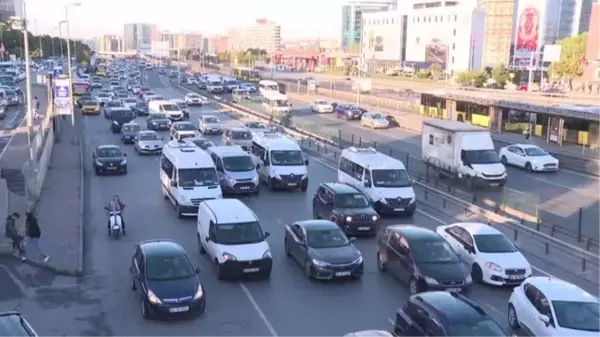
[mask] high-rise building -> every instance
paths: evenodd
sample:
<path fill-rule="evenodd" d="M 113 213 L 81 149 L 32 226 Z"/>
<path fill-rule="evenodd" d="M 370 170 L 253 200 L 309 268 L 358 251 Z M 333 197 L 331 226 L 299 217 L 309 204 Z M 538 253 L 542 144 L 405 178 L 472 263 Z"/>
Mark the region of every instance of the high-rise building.
<path fill-rule="evenodd" d="M 153 36 L 157 38 L 157 30 L 156 25 L 152 24 L 140 23 L 132 23 L 130 24 L 125 24 L 123 37 L 124 41 L 124 51 L 139 51 L 143 53 L 150 52 L 152 44 Z"/>
<path fill-rule="evenodd" d="M 377 67 L 385 64 L 398 66 L 405 60 L 406 52 L 407 22 L 407 13 L 401 11 L 393 10 L 391 11 L 368 13 L 363 14 L 363 19 L 362 26 L 363 36 L 361 40 L 361 55 L 369 67 Z"/>
<path fill-rule="evenodd" d="M 229 50 L 235 50 L 260 49 L 265 50 L 269 53 L 281 50 L 281 26 L 273 22 L 266 19 L 258 19 L 255 24 L 250 26 L 232 29 L 229 29 L 227 33 L 227 45 Z"/>
<path fill-rule="evenodd" d="M 174 52 L 191 50 L 190 51 L 197 51 L 202 48 L 203 36 L 199 33 L 192 33 L 180 32 L 174 33 L 166 31 L 162 31 L 158 33 L 158 38 L 154 41 L 167 42 L 167 44 L 161 44 L 161 46 L 168 46 L 168 49 Z"/>
<path fill-rule="evenodd" d="M 348 49 L 354 46 L 359 46 L 360 44 L 362 25 L 362 14 L 367 13 L 386 11 L 396 8 L 396 0 L 362 0 L 357 1 L 348 1 L 344 6 L 343 4 L 341 13 L 342 17 L 341 38 L 342 48 Z"/>
<path fill-rule="evenodd" d="M 97 48 L 100 53 L 122 52 L 124 51 L 123 46 L 123 39 L 118 36 L 114 35 L 102 35 L 98 40 L 98 44 Z"/>
<path fill-rule="evenodd" d="M 514 13 L 516 4 L 516 0 L 482 0 L 482 6 L 485 13 L 485 27 L 483 32 L 484 36 L 483 57 L 483 62 L 484 66 L 496 66 L 501 64 L 508 65 L 510 60 L 511 46 L 515 16 L 514 18 Z"/>
<path fill-rule="evenodd" d="M 16 15 L 15 7 L 17 7 L 14 5 L 21 5 L 20 1 L 12 0 L 0 0 L 0 21 L 5 21 L 9 19 L 11 17 Z"/>
<path fill-rule="evenodd" d="M 224 53 L 228 51 L 228 37 L 226 36 L 215 36 L 211 38 L 206 51 L 212 53 L 218 54 L 219 53 Z"/>
<path fill-rule="evenodd" d="M 584 79 L 590 83 L 596 83 L 596 86 L 600 85 L 600 3 L 594 2 L 592 6 L 589 24 L 588 41 L 586 55 L 586 60 L 584 68 Z"/>

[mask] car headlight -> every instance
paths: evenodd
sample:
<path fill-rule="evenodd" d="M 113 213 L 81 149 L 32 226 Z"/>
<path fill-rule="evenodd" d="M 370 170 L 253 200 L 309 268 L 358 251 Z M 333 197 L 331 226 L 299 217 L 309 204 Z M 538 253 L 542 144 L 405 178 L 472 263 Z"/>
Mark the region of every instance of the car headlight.
<path fill-rule="evenodd" d="M 501 266 L 493 262 L 486 262 L 485 265 L 487 268 L 496 271 L 500 272 L 504 269 Z"/>
<path fill-rule="evenodd" d="M 372 217 L 372 221 L 377 221 L 378 220 L 378 216 L 374 215 Z"/>
<path fill-rule="evenodd" d="M 312 260 L 313 265 L 321 267 L 325 267 L 329 265 L 325 262 L 319 260 L 313 259 Z"/>
<path fill-rule="evenodd" d="M 158 125 L 158 123 L 154 121 L 153 120 L 152 125 Z"/>
<path fill-rule="evenodd" d="M 425 282 L 429 285 L 437 285 L 439 284 L 438 281 L 430 277 L 424 276 L 424 278 Z"/>
<path fill-rule="evenodd" d="M 197 290 L 193 298 L 195 300 L 201 298 L 203 295 L 203 290 L 201 285 L 198 285 Z"/>
<path fill-rule="evenodd" d="M 363 262 L 363 258 L 364 257 L 360 256 L 352 263 L 357 264 L 359 264 Z"/>
<path fill-rule="evenodd" d="M 259 178 L 257 174 L 256 177 L 255 175 L 252 179 L 252 182 L 257 183 L 259 182 Z"/>
<path fill-rule="evenodd" d="M 468 274 L 465 279 L 465 283 L 472 283 L 472 276 L 469 274 Z"/>
<path fill-rule="evenodd" d="M 113 121 L 114 126 L 115 125 L 119 125 L 120 124 L 116 121 Z"/>
<path fill-rule="evenodd" d="M 100 166 L 104 166 L 102 165 L 104 164 L 99 161 L 94 162 L 96 163 L 96 165 Z"/>
<path fill-rule="evenodd" d="M 227 176 L 226 179 L 229 185 L 232 186 L 237 182 L 236 179 L 233 178 L 229 176 Z"/>
<path fill-rule="evenodd" d="M 345 219 L 346 222 L 351 222 L 352 221 L 352 217 L 351 216 L 347 216 Z"/>
<path fill-rule="evenodd" d="M 226 261 L 237 261 L 237 258 L 231 254 L 225 252 L 225 253 L 222 254 L 223 259 Z"/>
<path fill-rule="evenodd" d="M 147 297 L 148 297 L 148 301 L 155 304 L 160 304 L 163 302 L 150 290 L 148 290 Z"/>
<path fill-rule="evenodd" d="M 415 202 L 416 201 L 416 197 L 412 196 L 414 197 L 411 197 L 409 204 L 411 204 Z"/>
<path fill-rule="evenodd" d="M 122 159 L 122 162 L 121 160 L 120 165 L 126 165 L 127 164 L 127 160 L 126 159 Z"/>
<path fill-rule="evenodd" d="M 271 258 L 271 254 L 270 249 L 267 249 L 264 253 L 262 257 L 263 258 Z"/>

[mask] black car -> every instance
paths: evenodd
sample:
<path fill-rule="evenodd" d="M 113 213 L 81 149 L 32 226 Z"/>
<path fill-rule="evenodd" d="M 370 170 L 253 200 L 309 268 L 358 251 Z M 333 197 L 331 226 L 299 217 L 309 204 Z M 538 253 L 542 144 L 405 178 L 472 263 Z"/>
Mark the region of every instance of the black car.
<path fill-rule="evenodd" d="M 122 108 L 124 107 L 122 102 L 118 101 L 110 101 L 106 103 L 102 106 L 102 108 L 103 114 L 106 119 L 111 119 L 111 110 L 116 109 Z"/>
<path fill-rule="evenodd" d="M 134 120 L 135 118 L 134 114 L 129 108 L 121 107 L 122 108 L 110 109 L 110 118 L 112 121 L 110 128 L 113 133 L 120 133 L 123 125 L 130 122 Z"/>
<path fill-rule="evenodd" d="M 127 154 L 123 152 L 117 145 L 101 145 L 94 150 L 92 155 L 93 163 L 93 167 L 96 174 L 99 175 L 103 173 L 112 173 L 127 174 L 127 162 L 126 158 Z"/>
<path fill-rule="evenodd" d="M 293 258 L 302 266 L 307 277 L 311 279 L 323 279 L 328 280 L 336 278 L 360 278 L 364 270 L 363 258 L 360 252 L 346 235 L 335 223 L 325 220 L 307 220 L 298 222 L 291 225 L 286 225 L 284 247 L 286 255 Z"/>
<path fill-rule="evenodd" d="M 137 247 L 130 266 L 131 284 L 131 289 L 140 295 L 142 316 L 147 319 L 161 316 L 166 317 L 179 316 L 189 314 L 202 314 L 205 309 L 205 293 L 199 277 L 200 270 L 192 265 L 189 257 L 181 245 L 170 240 L 153 240 L 140 243 Z"/>
<path fill-rule="evenodd" d="M 337 104 L 334 111 L 335 111 L 336 117 L 336 118 L 340 119 L 351 120 L 360 120 L 361 117 L 364 112 L 356 106 L 354 105 L 341 104 Z"/>
<path fill-rule="evenodd" d="M 153 113 L 148 115 L 147 120 L 147 129 L 152 130 L 169 130 L 171 126 L 172 123 L 168 116 L 164 113 Z"/>
<path fill-rule="evenodd" d="M 123 125 L 121 131 L 121 142 L 124 144 L 134 144 L 134 143 L 136 139 L 135 139 L 139 131 L 141 130 L 139 125 L 133 122 L 131 122 Z"/>
<path fill-rule="evenodd" d="M 411 296 L 403 306 L 397 311 L 394 326 L 394 335 L 399 336 L 510 336 L 498 323 L 493 317 L 486 313 L 484 309 L 466 297 L 454 292 L 435 291 Z"/>
<path fill-rule="evenodd" d="M 363 193 L 358 190 L 354 187 L 343 183 L 322 183 L 313 196 L 313 218 L 330 220 L 335 223 L 348 235 L 373 235 L 377 234 L 379 228 L 380 220 L 379 216 Z"/>
<path fill-rule="evenodd" d="M 148 116 L 149 114 L 149 110 L 148 103 L 146 102 L 137 102 L 136 105 L 131 108 L 137 116 Z"/>
<path fill-rule="evenodd" d="M 433 290 L 442 290 L 465 293 L 469 290 L 472 284 L 470 272 L 462 263 L 455 252 L 442 237 L 435 232 L 425 228 L 409 225 L 393 225 L 387 227 L 378 240 L 377 265 L 380 272 L 388 272 L 404 283 L 408 285 L 411 295 Z"/>

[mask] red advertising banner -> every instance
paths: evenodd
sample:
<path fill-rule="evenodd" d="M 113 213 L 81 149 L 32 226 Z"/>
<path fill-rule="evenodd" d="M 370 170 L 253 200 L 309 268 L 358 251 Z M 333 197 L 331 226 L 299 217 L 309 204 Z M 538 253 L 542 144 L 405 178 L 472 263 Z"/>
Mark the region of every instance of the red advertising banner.
<path fill-rule="evenodd" d="M 525 8 L 520 14 L 518 18 L 517 25 L 516 48 L 519 51 L 537 51 L 538 47 L 538 41 L 540 25 L 540 12 L 534 7 L 530 6 Z"/>

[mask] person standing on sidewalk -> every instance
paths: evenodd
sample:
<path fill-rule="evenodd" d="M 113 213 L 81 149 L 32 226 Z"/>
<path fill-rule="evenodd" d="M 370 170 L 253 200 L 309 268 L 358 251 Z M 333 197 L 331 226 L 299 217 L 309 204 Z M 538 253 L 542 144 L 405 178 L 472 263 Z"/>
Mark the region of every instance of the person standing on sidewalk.
<path fill-rule="evenodd" d="M 25 251 L 23 245 L 23 237 L 19 233 L 16 222 L 20 217 L 20 215 L 17 211 L 7 217 L 5 225 L 5 236 L 11 239 L 12 249 L 12 253 L 15 254 L 15 253 L 23 259 L 25 259 L 23 255 L 24 255 Z"/>
<path fill-rule="evenodd" d="M 27 242 L 28 246 L 32 246 L 36 248 L 36 250 L 40 253 L 43 258 L 43 262 L 47 262 L 50 256 L 44 252 L 41 247 L 41 232 L 36 216 L 31 212 L 26 212 L 26 230 Z"/>

